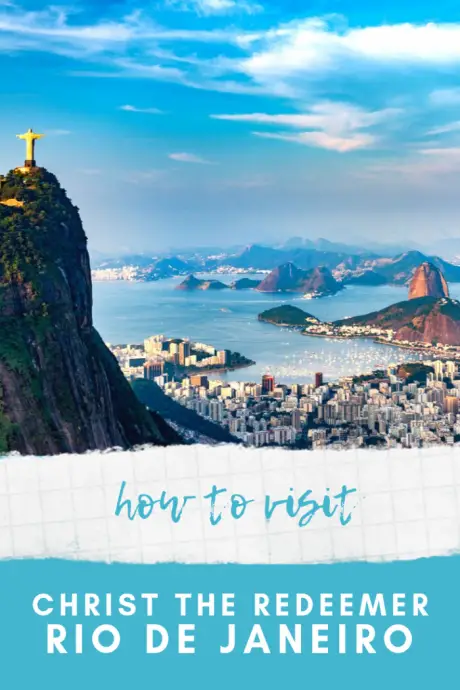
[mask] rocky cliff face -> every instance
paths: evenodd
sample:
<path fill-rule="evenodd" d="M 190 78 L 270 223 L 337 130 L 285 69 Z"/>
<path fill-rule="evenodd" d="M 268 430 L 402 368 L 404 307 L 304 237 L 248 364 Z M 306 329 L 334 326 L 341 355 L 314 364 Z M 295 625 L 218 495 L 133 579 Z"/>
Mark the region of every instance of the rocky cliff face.
<path fill-rule="evenodd" d="M 415 342 L 436 343 L 441 343 L 449 345 L 460 345 L 460 303 L 456 300 L 445 298 L 437 299 L 425 297 L 409 301 L 408 304 L 418 305 L 408 323 L 400 326 L 397 331 L 397 339 L 406 340 Z"/>
<path fill-rule="evenodd" d="M 330 271 L 326 267 L 322 266 L 307 270 L 298 269 L 293 263 L 289 262 L 273 270 L 259 285 L 257 290 L 263 292 L 286 292 L 315 293 L 319 296 L 333 294 L 342 289 L 343 286 L 335 280 Z"/>
<path fill-rule="evenodd" d="M 173 433 L 166 433 L 165 426 L 153 417 L 137 399 L 113 357 L 94 328 L 92 320 L 92 290 L 86 238 L 77 209 L 68 198 L 55 176 L 43 169 L 38 169 L 26 175 L 13 170 L 3 179 L 0 191 L 0 450 L 36 454 L 75 452 L 119 446 L 126 448 L 143 443 L 164 444 L 179 438 Z M 14 198 L 20 205 L 11 205 Z"/>
<path fill-rule="evenodd" d="M 448 286 L 442 273 L 439 268 L 429 262 L 424 262 L 417 268 L 409 285 L 409 299 L 415 299 L 421 297 L 431 297 L 440 298 L 449 296 Z"/>

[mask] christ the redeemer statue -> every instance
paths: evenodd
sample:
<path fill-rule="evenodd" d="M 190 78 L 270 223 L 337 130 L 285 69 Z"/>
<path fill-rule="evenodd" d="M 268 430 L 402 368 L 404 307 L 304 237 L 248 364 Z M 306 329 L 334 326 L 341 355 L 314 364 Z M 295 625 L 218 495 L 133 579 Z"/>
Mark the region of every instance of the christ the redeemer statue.
<path fill-rule="evenodd" d="M 45 135 L 36 133 L 30 128 L 25 134 L 16 135 L 18 139 L 22 139 L 26 141 L 26 157 L 24 165 L 26 167 L 35 167 L 36 165 L 35 159 L 34 157 L 35 141 L 43 137 Z"/>

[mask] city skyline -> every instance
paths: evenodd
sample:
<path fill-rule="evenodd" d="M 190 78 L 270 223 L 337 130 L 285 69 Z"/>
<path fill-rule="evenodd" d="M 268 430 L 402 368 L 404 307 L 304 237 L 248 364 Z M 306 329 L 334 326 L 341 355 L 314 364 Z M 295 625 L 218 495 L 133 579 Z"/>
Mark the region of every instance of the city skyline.
<path fill-rule="evenodd" d="M 282 240 L 292 235 L 349 241 L 375 232 L 391 243 L 405 236 L 408 241 L 431 242 L 437 237 L 455 237 L 458 227 L 460 160 L 460 25 L 449 2 L 402 7 L 392 0 L 381 9 L 358 2 L 312 2 L 306 10 L 295 0 L 283 2 L 246 0 L 162 0 L 142 8 L 132 2 L 106 2 L 102 6 L 81 2 L 47 8 L 32 0 L 0 4 L 0 48 L 2 52 L 4 100 L 0 118 L 2 128 L 3 172 L 22 163 L 23 153 L 14 135 L 30 127 L 47 135 L 37 148 L 37 163 L 53 171 L 79 204 L 92 250 L 143 251 L 179 246 L 223 244 L 228 236 L 235 243 Z"/>
<path fill-rule="evenodd" d="M 321 371 L 315 373 L 314 382 L 284 383 L 268 373 L 262 375 L 260 380 L 234 381 L 216 379 L 216 364 L 228 366 L 228 352 L 223 351 L 224 358 L 205 356 L 217 352 L 213 346 L 156 335 L 145 339 L 143 345 L 110 345 L 124 375 L 136 385 L 146 379 L 152 402 L 158 395 L 158 388 L 180 405 L 168 411 L 176 418 L 181 406 L 220 427 L 247 446 L 286 446 L 317 449 L 328 447 L 347 449 L 375 446 L 390 448 L 419 448 L 443 443 L 452 446 L 460 441 L 460 375 L 457 355 L 451 353 L 455 359 L 447 359 L 445 354 L 439 353 L 442 358 L 389 366 L 356 376 L 345 376 L 326 382 Z M 201 368 L 196 368 L 197 356 L 190 362 L 191 351 L 201 352 Z M 179 362 L 183 368 L 175 369 Z"/>

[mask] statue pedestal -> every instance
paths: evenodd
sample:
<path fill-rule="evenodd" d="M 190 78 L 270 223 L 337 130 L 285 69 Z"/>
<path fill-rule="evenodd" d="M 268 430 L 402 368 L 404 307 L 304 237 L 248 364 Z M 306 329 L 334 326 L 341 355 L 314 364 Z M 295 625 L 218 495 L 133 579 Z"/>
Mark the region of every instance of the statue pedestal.
<path fill-rule="evenodd" d="M 20 172 L 23 174 L 30 174 L 36 172 L 40 170 L 40 167 L 36 166 L 31 167 L 29 166 L 19 166 L 21 167 L 17 167 L 13 170 L 16 172 Z"/>

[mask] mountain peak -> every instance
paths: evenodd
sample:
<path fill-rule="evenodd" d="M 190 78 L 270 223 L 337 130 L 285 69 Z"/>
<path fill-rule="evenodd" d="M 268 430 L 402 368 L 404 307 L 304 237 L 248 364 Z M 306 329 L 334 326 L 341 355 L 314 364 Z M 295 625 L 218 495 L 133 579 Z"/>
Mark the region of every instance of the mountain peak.
<path fill-rule="evenodd" d="M 54 175 L 43 168 L 31 168 L 27 174 L 15 169 L 0 179 L 0 383 L 0 452 L 16 451 L 36 455 L 104 449 L 116 446 L 127 448 L 143 443 L 164 444 L 168 442 L 154 418 L 137 399 L 114 358 L 92 325 L 92 285 L 86 237 L 77 208 L 72 203 Z"/>
<path fill-rule="evenodd" d="M 276 268 L 260 283 L 257 290 L 263 292 L 287 292 L 312 293 L 316 296 L 323 296 L 327 294 L 333 294 L 342 289 L 343 286 L 336 281 L 328 268 L 324 266 L 318 266 L 312 269 L 304 271 L 291 262 L 287 262 Z"/>
<path fill-rule="evenodd" d="M 431 297 L 440 298 L 449 296 L 449 292 L 447 284 L 443 274 L 439 268 L 429 261 L 424 261 L 416 269 L 409 286 L 409 299 L 415 299 L 421 297 Z"/>

